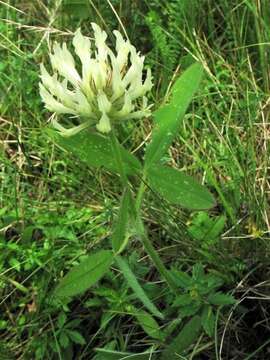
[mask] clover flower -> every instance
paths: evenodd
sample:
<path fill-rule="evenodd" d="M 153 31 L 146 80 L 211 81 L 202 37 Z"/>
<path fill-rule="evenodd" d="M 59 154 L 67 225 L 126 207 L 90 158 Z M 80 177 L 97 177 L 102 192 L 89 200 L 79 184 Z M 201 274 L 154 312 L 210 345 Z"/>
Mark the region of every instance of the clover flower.
<path fill-rule="evenodd" d="M 76 68 L 74 58 L 64 42 L 62 46 L 57 43 L 54 44 L 50 59 L 54 73 L 51 77 L 42 63 L 41 70 L 40 94 L 47 109 L 57 114 L 70 114 L 80 119 L 81 124 L 67 129 L 63 126 L 53 117 L 52 124 L 63 136 L 70 136 L 89 126 L 95 125 L 98 131 L 105 133 L 111 132 L 112 123 L 128 119 L 135 119 L 150 116 L 150 108 L 147 104 L 146 94 L 152 87 L 151 69 L 147 69 L 145 78 L 143 80 L 144 58 L 129 41 L 124 39 L 118 30 L 113 31 L 116 39 L 115 53 L 106 45 L 107 34 L 97 24 L 91 23 L 94 34 L 94 50 L 89 38 L 82 35 L 80 29 L 76 30 L 73 40 L 73 46 L 76 54 L 80 60 L 81 66 L 81 72 Z"/>

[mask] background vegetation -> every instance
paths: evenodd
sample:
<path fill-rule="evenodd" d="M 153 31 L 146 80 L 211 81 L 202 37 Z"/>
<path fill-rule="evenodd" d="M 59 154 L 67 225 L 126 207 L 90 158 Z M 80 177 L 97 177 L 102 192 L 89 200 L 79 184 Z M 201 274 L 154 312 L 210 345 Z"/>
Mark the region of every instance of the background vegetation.
<path fill-rule="evenodd" d="M 171 157 L 164 161 L 192 175 L 207 186 L 215 196 L 217 204 L 211 211 L 194 213 L 170 206 L 151 191 L 143 209 L 145 219 L 151 231 L 153 244 L 168 265 L 193 277 L 190 283 L 179 284 L 188 295 L 203 300 L 208 275 L 218 279 L 219 294 L 232 294 L 237 303 L 221 309 L 217 300 L 213 306 L 211 322 L 200 331 L 195 345 L 187 342 L 184 354 L 175 359 L 269 359 L 269 190 L 269 174 L 270 8 L 267 0 L 150 0 L 95 0 L 7 1 L 0 1 L 0 170 L 0 339 L 1 359 L 88 359 L 105 360 L 125 358 L 151 359 L 151 353 L 144 357 L 130 357 L 113 352 L 138 353 L 151 349 L 157 358 L 167 359 L 159 353 L 165 341 L 163 336 L 150 330 L 157 325 L 132 315 L 134 305 L 141 307 L 117 270 L 112 269 L 98 286 L 62 307 L 50 301 L 50 293 L 64 273 L 96 247 L 106 247 L 113 217 L 117 211 L 116 200 L 120 190 L 117 177 L 101 169 L 93 170 L 83 165 L 70 154 L 65 153 L 50 141 L 45 131 L 49 114 L 44 109 L 38 92 L 39 64 L 48 60 L 48 40 L 67 40 L 80 25 L 85 36 L 90 34 L 90 22 L 95 21 L 109 32 L 124 27 L 132 43 L 144 54 L 153 71 L 155 85 L 150 98 L 156 108 L 163 100 L 175 79 L 196 59 L 205 67 L 204 81 L 185 117 L 177 140 L 170 150 Z M 143 250 L 133 241 L 128 252 L 130 265 L 154 302 L 161 308 L 171 301 Z M 151 119 L 144 122 L 127 124 L 121 135 L 121 141 L 139 157 L 143 157 L 145 144 L 151 131 Z M 173 340 L 178 319 L 167 311 L 166 320 L 160 326 Z M 176 305 L 188 319 L 193 311 L 184 309 L 184 299 Z"/>

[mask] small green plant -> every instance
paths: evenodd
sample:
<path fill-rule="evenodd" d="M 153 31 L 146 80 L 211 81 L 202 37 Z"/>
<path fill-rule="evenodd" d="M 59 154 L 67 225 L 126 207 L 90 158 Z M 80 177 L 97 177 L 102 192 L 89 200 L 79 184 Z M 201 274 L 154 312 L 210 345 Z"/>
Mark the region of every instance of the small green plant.
<path fill-rule="evenodd" d="M 52 66 L 56 71 L 52 78 L 42 64 L 41 77 L 40 92 L 47 108 L 61 115 L 68 113 L 76 116 L 81 124 L 67 128 L 60 125 L 57 119 L 53 116 L 53 124 L 60 133 L 49 132 L 50 136 L 61 146 L 70 151 L 87 164 L 96 167 L 102 166 L 119 175 L 122 188 L 122 195 L 119 207 L 119 212 L 113 228 L 111 239 L 111 249 L 102 249 L 91 254 L 69 271 L 59 283 L 52 295 L 58 299 L 66 299 L 86 291 L 105 275 L 113 263 L 117 266 L 126 280 L 128 285 L 149 312 L 136 310 L 132 305 L 130 309 L 144 330 L 150 337 L 161 340 L 165 338 L 153 316 L 163 319 L 163 315 L 150 299 L 138 281 L 123 254 L 131 237 L 135 235 L 139 238 L 152 261 L 173 294 L 180 295 L 180 289 L 171 273 L 165 266 L 151 242 L 141 216 L 141 208 L 147 184 L 162 197 L 173 204 L 196 210 L 211 208 L 215 203 L 211 194 L 191 177 L 173 168 L 161 165 L 161 161 L 175 137 L 186 110 L 196 90 L 198 89 L 203 72 L 202 66 L 196 63 L 186 70 L 173 86 L 171 93 L 170 100 L 154 113 L 155 124 L 151 140 L 147 147 L 143 164 L 119 143 L 116 126 L 125 120 L 149 116 L 150 112 L 145 95 L 152 88 L 151 73 L 148 68 L 145 81 L 142 76 L 144 58 L 138 54 L 133 46 L 116 31 L 116 56 L 105 42 L 107 35 L 96 24 L 92 24 L 94 32 L 96 49 L 95 56 L 91 58 L 90 47 L 90 40 L 77 31 L 73 40 L 73 45 L 82 65 L 82 78 L 76 69 L 73 57 L 65 44 L 61 47 L 58 43 L 54 47 L 54 53 L 50 55 Z M 63 82 L 58 82 L 58 76 L 64 78 Z M 75 89 L 69 91 L 68 84 Z M 141 180 L 138 187 L 137 179 Z M 142 97 L 143 101 L 138 100 Z"/>
<path fill-rule="evenodd" d="M 156 125 L 153 132 L 152 139 L 146 150 L 145 163 L 143 168 L 138 159 L 121 147 L 115 134 L 114 123 L 122 119 L 146 116 L 146 111 L 133 112 L 134 106 L 131 102 L 132 98 L 143 96 L 151 87 L 151 74 L 148 70 L 146 79 L 142 84 L 142 67 L 144 58 L 137 55 L 134 48 L 119 33 L 114 32 L 117 39 L 116 48 L 118 52 L 116 57 L 105 43 L 107 35 L 97 25 L 93 24 L 97 51 L 95 59 L 91 60 L 90 53 L 90 41 L 77 30 L 73 42 L 76 52 L 82 63 L 83 79 L 74 67 L 74 60 L 64 43 L 63 47 L 55 45 L 54 52 L 51 56 L 52 65 L 65 80 L 64 85 L 59 82 L 53 82 L 53 78 L 57 81 L 57 74 L 51 77 L 42 65 L 41 69 L 42 73 L 41 95 L 46 105 L 49 109 L 58 113 L 71 113 L 85 119 L 81 125 L 66 130 L 54 119 L 53 124 L 65 137 L 75 135 L 71 138 L 57 138 L 61 145 L 74 152 L 83 160 L 94 166 L 104 166 L 119 173 L 123 189 L 123 194 L 118 217 L 112 237 L 113 252 L 109 250 L 103 250 L 93 255 L 70 273 L 63 279 L 56 290 L 55 295 L 62 296 L 76 295 L 97 281 L 112 263 L 114 257 L 120 267 L 124 268 L 126 264 L 119 256 L 126 246 L 129 237 L 128 230 L 130 223 L 134 227 L 148 253 L 159 271 L 174 292 L 175 285 L 155 250 L 150 242 L 140 216 L 140 210 L 145 189 L 145 181 L 148 181 L 151 187 L 172 203 L 195 209 L 210 208 L 214 203 L 213 198 L 208 191 L 189 177 L 174 169 L 160 165 L 159 162 L 172 142 L 189 103 L 200 82 L 202 74 L 202 68 L 199 64 L 195 64 L 188 69 L 176 83 L 173 89 L 170 102 L 154 113 Z M 134 188 L 130 186 L 129 177 L 136 175 L 142 177 L 136 201 L 133 194 Z M 90 127 L 96 122 L 97 130 L 109 136 L 105 137 L 94 132 L 82 131 L 86 127 Z M 68 82 L 77 87 L 74 94 L 66 87 Z M 122 69 L 129 65 L 130 69 L 125 69 L 126 75 L 121 74 Z M 123 54 L 118 53 L 122 45 L 125 50 Z M 80 279 L 78 283 L 74 286 L 76 279 Z M 64 62 L 62 55 L 67 56 Z M 96 274 L 93 278 L 93 270 Z M 112 74 L 108 75 L 111 70 Z"/>
<path fill-rule="evenodd" d="M 219 241 L 220 236 L 225 225 L 226 220 L 226 216 L 220 216 L 215 218 L 211 218 L 206 212 L 199 212 L 193 215 L 191 220 L 188 224 L 188 232 L 192 238 L 198 242 L 204 249 L 208 249 L 212 246 L 215 246 Z"/>
<path fill-rule="evenodd" d="M 81 334 L 79 329 L 80 327 L 81 319 L 76 319 L 69 321 L 67 314 L 62 310 L 54 320 L 49 316 L 48 323 L 53 326 L 50 331 L 46 328 L 42 331 L 38 330 L 38 337 L 36 333 L 29 349 L 29 353 L 35 352 L 35 359 L 41 359 L 48 358 L 51 356 L 48 354 L 52 353 L 56 356 L 62 355 L 63 356 L 68 356 L 74 353 L 74 348 L 78 345 L 83 345 L 86 343 L 85 340 Z"/>
<path fill-rule="evenodd" d="M 76 319 L 71 321 L 67 321 L 67 315 L 63 312 L 61 312 L 58 316 L 56 324 L 56 328 L 54 336 L 56 337 L 57 341 L 57 342 L 53 342 L 54 346 L 53 350 L 56 352 L 58 351 L 57 346 L 55 345 L 58 341 L 58 343 L 60 347 L 65 349 L 69 347 L 72 343 L 81 345 L 85 344 L 85 340 L 82 336 L 76 329 L 80 323 L 80 319 Z"/>
<path fill-rule="evenodd" d="M 221 307 L 227 305 L 231 305 L 235 303 L 234 297 L 217 290 L 223 285 L 224 281 L 221 277 L 211 274 L 206 274 L 202 265 L 197 263 L 193 268 L 191 277 L 185 272 L 177 270 L 172 271 L 179 286 L 183 290 L 183 294 L 177 296 L 172 305 L 173 307 L 177 309 L 178 315 L 182 318 L 198 315 L 200 316 L 202 326 L 207 335 L 211 337 L 214 335 L 214 330 L 216 318 L 216 311 L 217 307 Z"/>

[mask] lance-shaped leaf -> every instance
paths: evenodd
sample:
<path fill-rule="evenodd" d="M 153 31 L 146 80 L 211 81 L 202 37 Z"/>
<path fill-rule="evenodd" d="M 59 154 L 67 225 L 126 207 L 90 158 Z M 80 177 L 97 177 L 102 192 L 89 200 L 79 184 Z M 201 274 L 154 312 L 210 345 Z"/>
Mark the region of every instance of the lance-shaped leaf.
<path fill-rule="evenodd" d="M 52 129 L 48 129 L 47 132 L 50 138 L 58 145 L 74 155 L 76 157 L 83 162 L 92 167 L 103 167 L 113 172 L 118 173 L 118 165 L 112 153 L 111 141 L 106 137 L 96 133 L 92 133 L 87 130 L 82 131 L 70 137 L 64 137 Z M 127 175 L 132 175 L 141 171 L 141 165 L 138 159 L 121 146 L 121 153 L 124 169 Z"/>
<path fill-rule="evenodd" d="M 177 135 L 179 128 L 188 107 L 195 93 L 199 86 L 202 77 L 203 71 L 202 65 L 195 63 L 188 68 L 175 83 L 172 89 L 171 98 L 169 103 L 157 110 L 154 114 L 155 124 L 152 135 L 152 139 L 146 150 L 145 163 L 146 169 L 152 164 L 159 161 L 166 152 L 174 139 Z"/>
<path fill-rule="evenodd" d="M 181 330 L 177 336 L 175 337 L 162 354 L 161 360 L 177 360 L 183 357 L 185 351 L 195 342 L 201 331 L 201 320 L 200 316 L 196 315 L 189 320 Z"/>
<path fill-rule="evenodd" d="M 138 322 L 145 332 L 148 335 L 153 338 L 158 340 L 163 341 L 165 337 L 165 335 L 161 330 L 157 322 L 150 314 L 143 310 L 135 310 L 135 314 L 134 314 Z"/>
<path fill-rule="evenodd" d="M 130 199 L 130 195 L 128 190 L 126 190 L 123 195 L 121 201 L 117 219 L 114 228 L 112 236 L 112 246 L 115 253 L 120 253 L 125 247 L 128 241 L 129 235 L 128 228 L 130 217 L 130 201 L 132 201 L 132 199 Z"/>
<path fill-rule="evenodd" d="M 209 337 L 213 337 L 214 333 L 215 323 L 216 319 L 211 306 L 205 305 L 203 309 L 201 319 L 203 328 Z"/>
<path fill-rule="evenodd" d="M 162 319 L 163 319 L 163 315 L 162 314 L 153 303 L 149 298 L 139 283 L 136 277 L 130 268 L 126 260 L 119 256 L 116 256 L 116 261 L 119 267 L 129 286 L 134 292 L 137 297 L 152 314 Z"/>
<path fill-rule="evenodd" d="M 148 169 L 147 175 L 150 187 L 157 192 L 168 201 L 173 204 L 176 204 L 188 209 L 197 210 L 207 209 L 213 207 L 215 204 L 214 198 L 208 190 L 191 177 L 178 170 L 164 166 L 159 165 L 155 165 Z"/>
<path fill-rule="evenodd" d="M 217 293 L 213 293 L 208 296 L 208 300 L 211 304 L 219 306 L 222 306 L 235 304 L 236 301 L 231 294 L 226 294 L 219 292 L 215 292 Z"/>
<path fill-rule="evenodd" d="M 113 253 L 108 250 L 101 250 L 96 253 L 89 256 L 85 259 L 79 264 L 75 266 L 67 273 L 56 288 L 54 292 L 54 296 L 58 298 L 69 297 L 76 295 L 85 291 L 93 285 L 107 272 L 113 261 Z"/>

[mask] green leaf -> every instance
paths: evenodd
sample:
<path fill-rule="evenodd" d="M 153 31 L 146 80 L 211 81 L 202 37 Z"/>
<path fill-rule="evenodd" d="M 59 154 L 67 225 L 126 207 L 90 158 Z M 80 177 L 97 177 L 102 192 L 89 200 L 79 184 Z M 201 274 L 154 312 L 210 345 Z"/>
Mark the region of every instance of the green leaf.
<path fill-rule="evenodd" d="M 65 331 L 62 331 L 59 337 L 59 342 L 61 346 L 61 347 L 66 348 L 68 347 L 69 343 L 69 338 L 66 333 Z"/>
<path fill-rule="evenodd" d="M 168 149 L 177 134 L 185 113 L 192 99 L 195 92 L 198 88 L 202 77 L 203 71 L 202 65 L 195 63 L 188 68 L 175 83 L 172 89 L 171 99 L 169 103 L 158 110 L 154 113 L 155 125 L 152 136 L 152 140 L 146 150 L 145 163 L 146 169 L 152 164 L 160 160 Z"/>
<path fill-rule="evenodd" d="M 78 265 L 71 269 L 67 274 L 60 282 L 56 288 L 54 292 L 54 296 L 59 298 L 64 297 L 70 297 L 78 294 L 83 292 L 89 288 L 99 280 L 108 270 L 112 263 L 113 259 L 113 253 L 108 250 L 101 250 L 94 254 L 89 256 L 85 259 Z"/>
<path fill-rule="evenodd" d="M 203 265 L 201 263 L 197 263 L 193 266 L 192 271 L 192 279 L 196 281 L 197 282 L 204 280 L 205 274 Z"/>
<path fill-rule="evenodd" d="M 179 360 L 181 355 L 195 342 L 201 330 L 201 318 L 197 315 L 192 318 L 182 329 L 180 332 L 173 340 L 165 350 L 162 355 L 161 360 Z"/>
<path fill-rule="evenodd" d="M 32 240 L 32 236 L 34 231 L 36 228 L 35 226 L 28 226 L 22 231 L 21 238 L 24 243 L 28 243 Z"/>
<path fill-rule="evenodd" d="M 204 241 L 204 243 L 211 245 L 216 243 L 220 234 L 225 226 L 226 217 L 222 215 L 216 218 L 212 218 L 205 212 L 198 212 L 194 216 L 190 225 L 188 229 L 189 234 L 196 240 Z"/>
<path fill-rule="evenodd" d="M 144 360 L 148 360 L 151 358 L 152 350 L 151 352 L 147 352 L 136 354 L 129 353 L 123 352 L 119 352 L 103 348 L 96 348 L 95 350 L 98 354 L 98 360 Z"/>
<path fill-rule="evenodd" d="M 133 273 L 126 260 L 117 255 L 116 260 L 118 265 L 122 272 L 122 273 L 126 280 L 128 284 L 132 289 L 137 296 L 138 298 L 151 313 L 156 316 L 162 319 L 163 319 L 163 315 L 162 314 L 152 302 L 147 295 L 137 280 L 137 279 Z"/>
<path fill-rule="evenodd" d="M 130 195 L 128 191 L 125 191 L 125 192 L 122 197 L 121 201 L 117 220 L 114 229 L 112 236 L 112 246 L 115 253 L 119 253 L 124 250 L 125 247 L 128 241 L 129 235 L 127 232 L 128 230 L 129 219 L 130 203 Z"/>
<path fill-rule="evenodd" d="M 196 210 L 205 209 L 209 209 L 215 205 L 214 199 L 210 192 L 191 177 L 175 169 L 159 165 L 155 165 L 148 169 L 147 175 L 148 177 L 150 187 L 155 190 L 167 200 L 173 204 L 179 205 L 188 209 Z"/>
<path fill-rule="evenodd" d="M 186 273 L 182 271 L 180 271 L 176 269 L 172 269 L 170 272 L 173 278 L 175 283 L 180 287 L 187 289 L 191 286 L 192 282 L 192 278 Z"/>
<path fill-rule="evenodd" d="M 203 309 L 202 315 L 201 317 L 202 325 L 206 333 L 209 337 L 213 337 L 214 333 L 215 323 L 215 317 L 212 310 L 211 306 L 205 306 Z"/>
<path fill-rule="evenodd" d="M 177 296 L 175 300 L 172 305 L 174 307 L 180 307 L 185 306 L 190 304 L 194 301 L 190 295 L 189 292 L 188 294 L 178 295 Z"/>
<path fill-rule="evenodd" d="M 61 312 L 58 316 L 57 322 L 57 326 L 58 328 L 62 328 L 66 322 L 67 320 L 67 315 L 63 312 Z"/>
<path fill-rule="evenodd" d="M 201 306 L 201 305 L 200 301 L 194 300 L 193 301 L 193 302 L 188 305 L 187 305 L 180 307 L 179 311 L 179 315 L 183 318 L 185 317 L 189 317 L 194 315 L 200 310 Z"/>
<path fill-rule="evenodd" d="M 236 300 L 232 296 L 228 294 L 224 294 L 220 292 L 216 292 L 216 293 L 211 294 L 208 296 L 208 300 L 211 304 L 219 306 L 226 305 L 230 305 L 235 304 Z"/>
<path fill-rule="evenodd" d="M 213 239 L 218 237 L 222 231 L 225 225 L 226 219 L 227 218 L 223 215 L 220 216 L 216 218 L 217 219 L 212 220 L 212 224 L 213 224 L 211 229 L 210 229 L 209 233 L 206 234 L 208 238 Z"/>
<path fill-rule="evenodd" d="M 47 132 L 50 138 L 58 145 L 74 155 L 76 157 L 83 162 L 92 167 L 103 167 L 113 172 L 118 173 L 118 166 L 116 161 L 112 154 L 112 149 L 110 140 L 106 137 L 95 133 L 92 133 L 87 130 L 82 131 L 71 137 L 63 137 L 55 131 L 51 129 L 47 129 Z M 132 175 L 141 171 L 141 165 L 138 159 L 121 146 L 121 155 L 124 165 L 124 169 L 127 175 Z"/>
<path fill-rule="evenodd" d="M 208 274 L 206 279 L 207 281 L 207 288 L 209 291 L 209 292 L 214 289 L 223 285 L 224 281 L 222 278 L 216 275 L 212 274 Z"/>
<path fill-rule="evenodd" d="M 169 322 L 168 321 L 168 325 L 163 328 L 163 332 L 165 333 L 166 338 L 168 338 L 171 334 L 175 332 L 175 331 L 183 321 L 183 319 L 179 317 L 176 317 L 176 318 Z"/>
<path fill-rule="evenodd" d="M 144 311 L 135 311 L 135 316 L 141 327 L 142 327 L 146 334 L 155 339 L 157 339 L 161 341 L 164 340 L 164 335 L 160 329 L 160 328 L 158 324 L 154 318 L 148 313 Z"/>
<path fill-rule="evenodd" d="M 77 331 L 73 330 L 66 330 L 70 339 L 72 340 L 72 342 L 80 345 L 84 345 L 86 342 L 82 335 Z"/>

